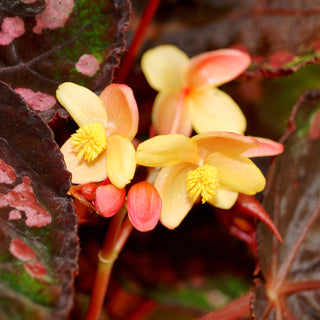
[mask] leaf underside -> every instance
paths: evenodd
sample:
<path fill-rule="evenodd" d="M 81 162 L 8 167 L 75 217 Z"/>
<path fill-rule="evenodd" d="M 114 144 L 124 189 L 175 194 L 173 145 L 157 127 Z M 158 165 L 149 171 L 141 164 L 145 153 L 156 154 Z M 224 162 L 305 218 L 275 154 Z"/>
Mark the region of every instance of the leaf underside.
<path fill-rule="evenodd" d="M 258 229 L 259 249 L 259 255 L 263 280 L 257 281 L 253 306 L 253 315 L 260 320 L 301 320 L 320 319 L 320 239 L 319 235 L 320 229 L 320 97 L 320 90 L 312 90 L 303 94 L 293 109 L 289 124 L 289 129 L 283 138 L 285 152 L 276 158 L 270 169 L 268 186 L 266 190 L 263 205 L 275 223 L 284 240 L 283 244 L 279 243 L 265 226 L 261 224 Z"/>
<path fill-rule="evenodd" d="M 0 81 L 0 240 L 0 319 L 4 320 L 27 319 L 37 320 L 58 319 L 66 319 L 71 308 L 73 299 L 73 285 L 75 273 L 77 268 L 78 244 L 76 232 L 77 222 L 70 199 L 65 195 L 71 185 L 70 174 L 66 171 L 63 158 L 48 126 L 34 111 L 30 110 L 20 96 L 4 83 Z"/>

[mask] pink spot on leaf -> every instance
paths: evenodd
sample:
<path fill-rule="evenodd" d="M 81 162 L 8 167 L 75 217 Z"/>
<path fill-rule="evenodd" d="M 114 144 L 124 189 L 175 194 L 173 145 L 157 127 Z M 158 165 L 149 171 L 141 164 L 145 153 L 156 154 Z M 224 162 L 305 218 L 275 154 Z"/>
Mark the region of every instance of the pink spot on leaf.
<path fill-rule="evenodd" d="M 20 211 L 16 210 L 13 210 L 9 212 L 9 216 L 8 219 L 11 220 L 16 220 L 21 219 L 22 216 Z"/>
<path fill-rule="evenodd" d="M 14 39 L 19 37 L 24 34 L 25 30 L 24 26 L 24 22 L 21 18 L 16 16 L 17 17 L 7 17 L 3 20 L 0 33 L 0 45 L 7 45 L 11 43 Z"/>
<path fill-rule="evenodd" d="M 45 267 L 44 266 L 41 262 L 35 261 L 36 262 L 32 262 L 24 264 L 24 267 L 31 277 L 36 278 L 40 278 L 46 275 L 47 272 Z"/>
<path fill-rule="evenodd" d="M 311 123 L 309 131 L 309 138 L 312 140 L 316 140 L 320 138 L 320 110 L 318 110 L 314 115 L 311 121 Z"/>
<path fill-rule="evenodd" d="M 269 58 L 269 63 L 273 68 L 282 67 L 289 62 L 293 60 L 295 56 L 291 53 L 286 51 L 275 51 Z"/>
<path fill-rule="evenodd" d="M 5 163 L 4 161 L 0 159 L 0 183 L 3 183 L 8 184 L 13 183 L 16 179 L 16 175 L 13 168 Z"/>
<path fill-rule="evenodd" d="M 4 207 L 9 206 L 17 210 L 25 212 L 27 218 L 25 222 L 27 226 L 32 227 L 42 227 L 48 225 L 51 221 L 51 217 L 49 213 L 41 206 L 38 203 L 33 190 L 30 179 L 27 177 L 22 177 L 23 182 L 14 187 L 10 192 L 6 194 L 2 194 L 0 198 L 0 208 Z"/>
<path fill-rule="evenodd" d="M 34 92 L 33 90 L 25 88 L 18 88 L 14 90 L 23 97 L 30 107 L 37 111 L 44 111 L 48 110 L 54 106 L 56 102 L 56 99 L 52 96 L 45 93 L 39 92 Z"/>
<path fill-rule="evenodd" d="M 93 55 L 87 54 L 83 54 L 85 55 L 82 55 L 76 64 L 76 70 L 84 75 L 90 76 L 94 76 L 99 69 L 100 65 L 98 60 Z"/>
<path fill-rule="evenodd" d="M 31 248 L 21 239 L 17 238 L 12 240 L 9 247 L 9 249 L 10 253 L 16 258 L 22 261 L 29 261 L 33 259 L 36 255 L 32 248 Z"/>
<path fill-rule="evenodd" d="M 69 17 L 73 10 L 74 4 L 74 0 L 46 0 L 46 6 L 45 10 L 35 17 L 37 23 L 33 30 L 34 33 L 41 33 L 43 28 L 55 29 L 57 28 L 64 27 Z"/>

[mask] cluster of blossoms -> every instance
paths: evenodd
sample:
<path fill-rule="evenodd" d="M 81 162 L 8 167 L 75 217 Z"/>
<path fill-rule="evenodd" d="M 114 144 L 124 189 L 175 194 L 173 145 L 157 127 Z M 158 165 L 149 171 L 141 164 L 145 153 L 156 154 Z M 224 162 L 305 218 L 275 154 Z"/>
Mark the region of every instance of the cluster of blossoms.
<path fill-rule="evenodd" d="M 84 87 L 71 83 L 64 83 L 57 89 L 57 99 L 65 107 L 80 128 L 66 141 L 61 150 L 64 155 L 67 167 L 72 172 L 72 183 L 81 185 L 82 195 L 89 200 L 96 211 L 106 217 L 112 216 L 126 203 L 130 220 L 136 229 L 146 231 L 154 228 L 158 220 L 166 227 L 172 229 L 178 226 L 196 202 L 208 203 L 218 208 L 229 209 L 236 203 L 239 194 L 253 195 L 265 188 L 265 179 L 259 168 L 248 158 L 253 157 L 280 154 L 283 149 L 282 144 L 266 139 L 244 136 L 247 121 L 240 109 L 230 96 L 216 87 L 234 79 L 246 69 L 250 63 L 250 55 L 235 49 L 218 50 L 202 54 L 190 59 L 176 47 L 169 45 L 163 45 L 147 51 L 142 58 L 142 69 L 150 85 L 159 92 L 154 103 L 152 122 L 157 135 L 139 144 L 134 139 L 138 129 L 139 112 L 132 90 L 128 86 L 121 84 L 112 84 L 106 87 L 99 96 Z M 148 182 L 144 181 L 131 185 L 137 165 L 150 167 Z M 84 190 L 94 183 L 88 194 Z M 198 133 L 191 138 L 193 129 Z M 130 186 L 127 196 L 125 188 Z"/>

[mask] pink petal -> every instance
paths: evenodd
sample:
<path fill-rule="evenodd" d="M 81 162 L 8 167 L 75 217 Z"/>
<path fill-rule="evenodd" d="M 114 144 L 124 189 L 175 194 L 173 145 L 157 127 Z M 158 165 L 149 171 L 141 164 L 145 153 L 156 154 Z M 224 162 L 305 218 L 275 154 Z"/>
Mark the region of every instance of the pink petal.
<path fill-rule="evenodd" d="M 138 230 L 143 232 L 148 231 L 154 229 L 158 222 L 160 216 L 162 204 L 160 196 L 158 192 L 154 186 L 146 181 L 142 181 L 132 186 L 129 191 L 127 201 L 129 218 L 133 226 Z"/>
<path fill-rule="evenodd" d="M 194 88 L 200 88 L 208 86 L 218 86 L 233 80 L 247 69 L 251 62 L 250 56 L 246 53 L 242 51 L 234 49 L 222 49 L 204 53 L 194 57 L 190 61 L 190 63 L 186 73 L 186 80 L 189 87 Z"/>
<path fill-rule="evenodd" d="M 259 144 L 259 146 L 254 148 L 248 149 L 244 152 L 243 151 L 242 156 L 249 157 L 274 156 L 282 153 L 285 147 L 280 143 L 279 143 L 270 139 L 262 138 L 258 137 L 254 137 L 255 139 Z"/>
<path fill-rule="evenodd" d="M 39 92 L 34 92 L 33 90 L 25 88 L 18 88 L 14 90 L 21 95 L 31 108 L 37 111 L 45 111 L 50 109 L 55 105 L 56 101 L 56 99 L 52 96 L 45 93 Z"/>
<path fill-rule="evenodd" d="M 131 141 L 135 136 L 138 129 L 139 115 L 138 108 L 132 89 L 126 85 L 122 84 L 111 84 L 105 88 L 99 96 L 106 110 L 107 115 L 108 119 L 108 124 L 106 129 L 109 135 L 120 135 L 127 138 Z"/>
<path fill-rule="evenodd" d="M 24 26 L 24 22 L 20 17 L 16 16 L 17 17 L 8 17 L 4 18 L 2 25 L 2 30 L 0 33 L 0 45 L 7 45 L 11 43 L 14 39 L 19 37 L 24 34 L 25 30 Z"/>
<path fill-rule="evenodd" d="M 96 195 L 94 203 L 95 206 L 100 215 L 104 217 L 110 217 L 117 213 L 121 208 L 124 204 L 126 192 L 125 189 L 117 189 L 113 184 L 104 185 L 100 186 L 96 189 Z"/>
<path fill-rule="evenodd" d="M 90 54 L 85 54 L 81 56 L 76 64 L 75 63 L 76 70 L 84 75 L 90 76 L 94 76 L 99 69 L 100 65 L 99 62 L 96 57 Z"/>

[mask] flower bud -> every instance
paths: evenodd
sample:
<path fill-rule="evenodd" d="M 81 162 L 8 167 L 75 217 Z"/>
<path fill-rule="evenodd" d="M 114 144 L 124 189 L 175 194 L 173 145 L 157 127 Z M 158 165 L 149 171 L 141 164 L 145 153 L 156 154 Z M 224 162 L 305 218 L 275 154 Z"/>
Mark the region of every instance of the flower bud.
<path fill-rule="evenodd" d="M 117 213 L 121 208 L 124 204 L 126 192 L 125 189 L 119 189 L 112 184 L 103 185 L 99 186 L 96 190 L 96 195 L 94 203 L 95 206 L 100 215 L 104 217 L 110 217 Z"/>
<path fill-rule="evenodd" d="M 160 216 L 162 205 L 161 199 L 159 194 L 155 187 L 151 184 L 145 181 L 143 181 L 136 184 L 131 187 L 128 193 L 127 200 L 128 212 L 129 218 L 132 224 L 137 230 L 142 231 L 149 231 L 155 228 Z"/>

